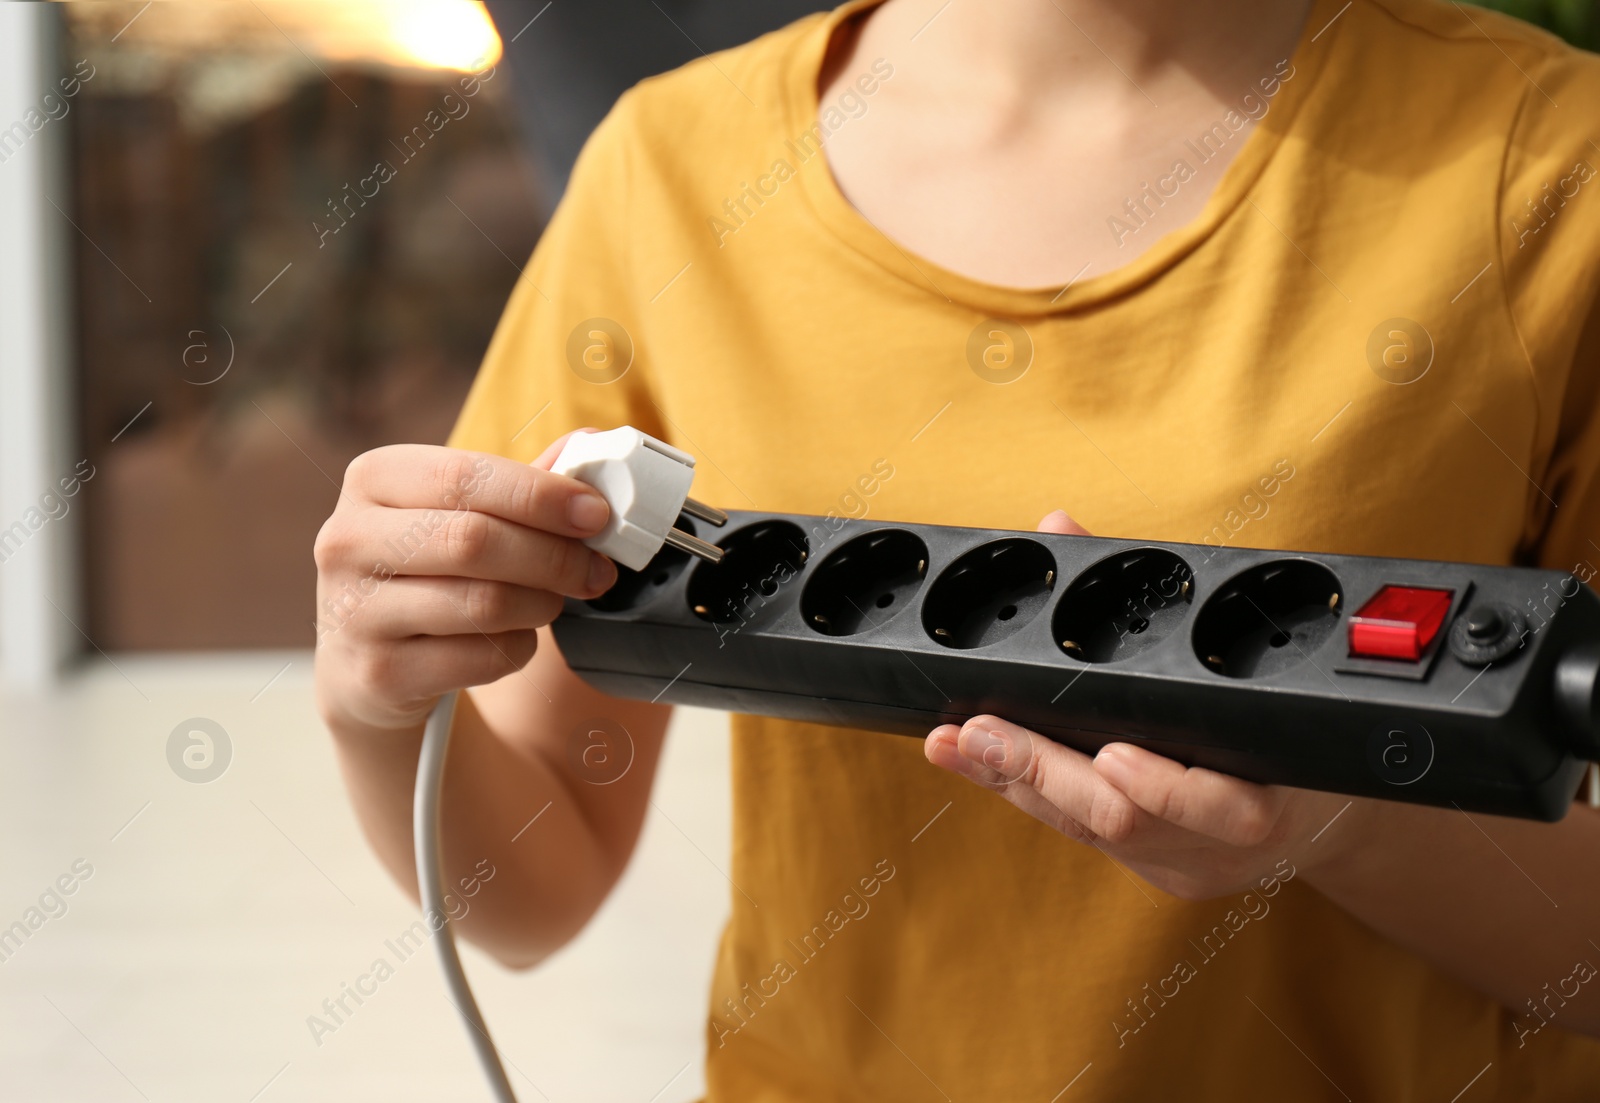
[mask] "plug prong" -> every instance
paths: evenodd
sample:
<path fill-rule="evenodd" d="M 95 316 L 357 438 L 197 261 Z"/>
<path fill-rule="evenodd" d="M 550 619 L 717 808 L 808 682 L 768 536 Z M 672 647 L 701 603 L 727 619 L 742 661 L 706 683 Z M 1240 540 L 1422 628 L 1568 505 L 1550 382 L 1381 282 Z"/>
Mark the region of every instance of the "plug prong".
<path fill-rule="evenodd" d="M 725 554 L 723 549 L 673 527 L 666 534 L 665 543 L 670 546 L 713 564 L 720 562 Z"/>
<path fill-rule="evenodd" d="M 684 513 L 718 527 L 725 525 L 728 519 L 727 513 L 692 498 L 686 498 L 681 508 Z"/>

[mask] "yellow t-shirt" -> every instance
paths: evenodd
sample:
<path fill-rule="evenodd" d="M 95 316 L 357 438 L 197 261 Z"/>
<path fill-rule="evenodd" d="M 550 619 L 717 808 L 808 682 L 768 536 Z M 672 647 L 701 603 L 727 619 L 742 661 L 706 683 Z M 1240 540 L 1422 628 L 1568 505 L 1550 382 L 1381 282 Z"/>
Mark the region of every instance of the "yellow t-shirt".
<path fill-rule="evenodd" d="M 1517 21 L 1429 0 L 1319 0 L 1296 52 L 1239 104 L 1260 119 L 1195 222 L 1165 227 L 1150 196 L 1142 234 L 1166 234 L 1128 266 L 1060 289 L 988 286 L 908 254 L 876 231 L 839 192 L 816 145 L 894 75 L 886 57 L 848 103 L 818 117 L 817 72 L 832 31 L 859 3 L 646 82 L 625 96 L 586 147 L 567 195 L 515 291 L 452 442 L 528 460 L 565 429 L 631 423 L 698 456 L 696 497 L 726 506 L 1025 530 L 1061 506 L 1099 535 L 1576 568 L 1600 561 L 1600 178 L 1600 61 Z M 734 718 L 732 910 L 713 983 L 707 1037 L 711 1101 L 863 1100 L 1451 1100 L 1484 1066 L 1465 1102 L 1600 1099 L 1599 1043 L 1521 1019 L 1373 933 L 1293 877 L 1262 898 L 1183 902 L 1139 882 L 1098 851 L 1069 841 L 990 794 L 925 763 L 918 740 L 743 716 Z M 1237 116 L 1195 140 L 1196 157 L 1234 137 Z"/>

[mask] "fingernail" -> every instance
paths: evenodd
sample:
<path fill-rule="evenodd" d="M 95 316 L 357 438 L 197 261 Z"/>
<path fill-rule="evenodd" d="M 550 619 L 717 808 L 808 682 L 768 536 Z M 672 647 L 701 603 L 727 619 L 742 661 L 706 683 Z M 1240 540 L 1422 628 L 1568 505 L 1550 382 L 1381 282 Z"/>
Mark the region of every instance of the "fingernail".
<path fill-rule="evenodd" d="M 605 524 L 609 517 L 610 507 L 603 497 L 594 492 L 582 492 L 573 496 L 569 504 L 569 521 L 575 529 L 587 533 L 598 532 Z"/>
<path fill-rule="evenodd" d="M 968 734 L 961 749 L 966 758 L 997 770 L 1002 769 L 1008 757 L 1009 741 L 997 733 L 981 729 L 975 729 Z"/>
<path fill-rule="evenodd" d="M 1114 784 L 1119 785 L 1129 777 L 1131 767 L 1127 758 L 1115 744 L 1108 744 L 1099 751 L 1095 757 L 1093 764 L 1097 772 Z"/>
<path fill-rule="evenodd" d="M 932 764 L 963 777 L 975 779 L 977 775 L 977 768 L 961 752 L 959 746 L 959 730 L 953 727 L 947 730 L 936 729 L 925 743 L 925 755 Z"/>
<path fill-rule="evenodd" d="M 617 578 L 617 568 L 608 558 L 598 553 L 593 552 L 587 576 L 587 585 L 591 591 L 602 592 L 610 588 Z"/>

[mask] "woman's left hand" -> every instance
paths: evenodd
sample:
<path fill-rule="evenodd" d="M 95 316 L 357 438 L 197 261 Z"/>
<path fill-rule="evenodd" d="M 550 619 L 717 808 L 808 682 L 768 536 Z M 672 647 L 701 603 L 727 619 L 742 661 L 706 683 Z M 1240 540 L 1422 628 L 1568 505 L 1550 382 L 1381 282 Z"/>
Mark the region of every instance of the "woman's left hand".
<path fill-rule="evenodd" d="M 925 753 L 929 761 L 1001 794 L 1015 806 L 1074 840 L 1096 846 L 1161 890 L 1188 900 L 1208 899 L 1252 886 L 1286 858 L 1300 865 L 1307 846 L 1351 800 L 1345 796 L 1246 782 L 1201 768 L 1191 768 L 1127 743 L 1106 744 L 1093 758 L 993 715 L 980 715 L 960 726 L 943 724 L 926 736 Z M 1057 511 L 1040 522 L 1040 531 L 1088 535 L 1064 513 Z"/>

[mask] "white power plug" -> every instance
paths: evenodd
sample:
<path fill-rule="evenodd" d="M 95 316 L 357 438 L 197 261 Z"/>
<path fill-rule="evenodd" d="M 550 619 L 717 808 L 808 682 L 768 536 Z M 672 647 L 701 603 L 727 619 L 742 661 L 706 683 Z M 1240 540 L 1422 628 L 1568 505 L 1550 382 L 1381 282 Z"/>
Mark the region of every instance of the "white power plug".
<path fill-rule="evenodd" d="M 630 426 L 602 432 L 572 434 L 550 470 L 593 486 L 611 505 L 611 515 L 601 532 L 584 541 L 585 545 L 632 569 L 641 571 L 666 543 L 712 563 L 722 559 L 722 549 L 674 527 L 681 512 L 719 526 L 726 524 L 727 514 L 689 498 L 695 458 Z"/>

